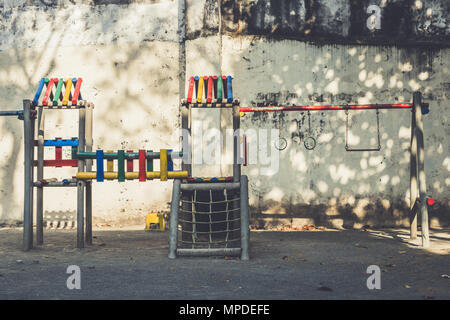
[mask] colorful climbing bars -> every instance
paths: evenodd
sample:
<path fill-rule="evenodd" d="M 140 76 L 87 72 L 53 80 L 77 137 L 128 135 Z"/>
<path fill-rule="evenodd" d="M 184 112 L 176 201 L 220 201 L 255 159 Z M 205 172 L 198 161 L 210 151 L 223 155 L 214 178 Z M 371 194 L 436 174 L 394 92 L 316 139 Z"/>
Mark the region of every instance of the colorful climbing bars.
<path fill-rule="evenodd" d="M 32 106 L 58 107 L 56 106 L 63 107 L 76 106 L 80 103 L 82 99 L 80 90 L 82 82 L 82 78 L 77 78 L 75 77 L 66 79 L 60 78 L 42 78 L 39 83 L 37 90 L 32 101 Z M 39 102 L 39 101 L 43 92 L 43 96 L 40 105 Z"/>
<path fill-rule="evenodd" d="M 102 182 L 105 180 L 112 180 L 116 179 L 120 182 L 137 179 L 142 182 L 154 179 L 159 179 L 166 182 L 169 179 L 179 179 L 188 177 L 188 171 L 173 171 L 173 159 L 182 157 L 182 153 L 161 148 L 160 152 L 154 152 L 150 150 L 139 150 L 138 152 L 119 150 L 117 152 L 98 150 L 95 152 L 79 152 L 75 154 L 75 158 L 80 159 L 96 159 L 96 172 L 77 172 L 76 179 L 89 180 L 96 179 L 97 182 Z M 160 159 L 160 171 L 153 171 L 153 159 Z M 133 160 L 138 159 L 138 171 L 134 172 Z M 117 160 L 117 172 L 113 171 L 114 167 L 113 160 Z M 104 172 L 104 160 L 107 160 L 107 170 Z M 125 160 L 127 162 L 126 173 L 125 170 Z"/>
<path fill-rule="evenodd" d="M 43 167 L 77 167 L 79 161 L 73 158 L 73 157 L 76 152 L 76 148 L 78 147 L 78 138 L 66 139 L 56 138 L 52 140 L 43 140 L 43 147 L 54 147 L 55 153 L 55 158 L 49 160 L 43 159 Z M 62 147 L 72 147 L 72 159 L 62 159 Z M 34 140 L 34 147 L 38 146 L 38 140 Z M 34 161 L 34 166 L 38 166 L 38 160 Z"/>
<path fill-rule="evenodd" d="M 186 101 L 189 104 L 194 104 L 193 106 L 201 107 L 206 106 L 215 107 L 232 106 L 234 102 L 232 86 L 232 76 L 191 76 L 189 82 L 188 94 Z"/>

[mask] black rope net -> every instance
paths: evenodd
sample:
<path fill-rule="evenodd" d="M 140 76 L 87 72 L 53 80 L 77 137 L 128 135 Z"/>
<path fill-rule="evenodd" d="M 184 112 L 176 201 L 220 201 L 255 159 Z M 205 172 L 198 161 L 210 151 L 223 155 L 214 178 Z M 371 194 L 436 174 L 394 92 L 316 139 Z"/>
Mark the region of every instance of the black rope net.
<path fill-rule="evenodd" d="M 181 204 L 179 208 L 178 248 L 193 249 L 232 248 L 240 248 L 240 240 L 241 236 L 240 225 L 240 198 L 239 189 L 235 190 L 229 190 L 225 189 L 220 191 L 206 190 L 181 191 Z"/>

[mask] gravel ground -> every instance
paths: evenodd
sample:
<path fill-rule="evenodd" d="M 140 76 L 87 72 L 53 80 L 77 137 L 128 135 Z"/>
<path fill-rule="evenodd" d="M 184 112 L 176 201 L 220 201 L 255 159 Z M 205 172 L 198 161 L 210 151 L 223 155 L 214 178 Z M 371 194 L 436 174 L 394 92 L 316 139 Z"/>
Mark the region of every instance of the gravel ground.
<path fill-rule="evenodd" d="M 22 228 L 0 228 L 0 299 L 197 299 L 201 300 L 234 299 L 450 299 L 450 230 L 431 230 L 431 248 L 427 250 L 420 248 L 419 241 L 409 241 L 407 229 L 299 231 L 251 231 L 251 260 L 246 262 L 231 258 L 192 258 L 184 257 L 173 260 L 168 259 L 168 232 L 146 232 L 139 228 L 94 229 L 94 244 L 82 250 L 75 249 L 76 233 L 72 230 L 45 230 L 45 244 L 27 252 L 22 251 Z M 369 276 L 366 272 L 368 265 L 378 265 L 381 270 L 381 290 L 369 290 L 365 284 Z M 68 265 L 79 265 L 81 272 L 81 290 L 69 290 L 66 285 L 67 278 L 71 275 L 66 273 Z"/>

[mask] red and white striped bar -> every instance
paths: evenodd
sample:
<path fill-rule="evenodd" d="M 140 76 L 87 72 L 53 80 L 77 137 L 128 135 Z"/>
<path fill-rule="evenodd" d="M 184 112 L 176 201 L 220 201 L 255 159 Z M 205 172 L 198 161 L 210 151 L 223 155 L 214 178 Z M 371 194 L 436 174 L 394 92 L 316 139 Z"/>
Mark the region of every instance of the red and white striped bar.
<path fill-rule="evenodd" d="M 414 105 L 410 103 L 400 103 L 398 104 L 370 104 L 348 105 L 316 105 L 294 106 L 270 106 L 248 107 L 240 107 L 240 112 L 247 112 L 280 111 L 307 111 L 336 110 L 359 110 L 382 109 L 411 109 Z M 423 104 L 424 107 L 428 106 L 428 104 Z"/>

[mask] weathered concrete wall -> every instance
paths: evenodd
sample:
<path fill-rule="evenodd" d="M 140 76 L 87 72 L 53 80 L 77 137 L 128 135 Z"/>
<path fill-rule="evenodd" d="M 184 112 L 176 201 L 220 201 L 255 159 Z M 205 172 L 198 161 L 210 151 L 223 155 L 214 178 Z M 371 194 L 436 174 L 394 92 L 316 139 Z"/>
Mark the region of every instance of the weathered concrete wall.
<path fill-rule="evenodd" d="M 316 149 L 309 151 L 303 145 L 303 138 L 308 135 L 308 113 L 301 112 L 246 115 L 243 125 L 281 127 L 281 134 L 288 142 L 287 148 L 280 152 L 280 171 L 269 178 L 258 175 L 259 166 L 249 166 L 247 170 L 253 190 L 253 203 L 259 213 L 281 213 L 311 220 L 293 219 L 294 224 L 309 221 L 313 223 L 351 226 L 408 224 L 407 209 L 409 202 L 409 171 L 410 111 L 380 111 L 380 135 L 382 148 L 381 152 L 346 152 L 344 148 L 345 140 L 345 112 L 311 112 L 312 135 L 317 141 Z M 428 190 L 441 203 L 431 210 L 432 224 L 448 223 L 448 214 L 450 173 L 448 169 L 449 153 L 448 133 L 449 127 L 446 109 L 448 101 L 447 82 L 448 70 L 440 69 L 450 57 L 448 51 L 425 52 L 427 59 L 422 61 L 424 52 L 382 47 L 323 46 L 319 47 L 304 44 L 300 46 L 289 41 L 278 42 L 261 48 L 262 42 L 242 41 L 240 53 L 253 63 L 245 63 L 253 71 L 250 75 L 241 71 L 247 69 L 241 67 L 233 72 L 241 84 L 237 88 L 245 88 L 244 103 L 256 103 L 270 101 L 276 104 L 380 103 L 385 102 L 411 101 L 413 91 L 420 90 L 424 92 L 424 99 L 432 104 L 432 113 L 425 116 L 426 148 L 426 162 L 428 177 Z M 376 116 L 374 111 L 351 112 L 350 144 L 360 148 L 376 145 Z M 254 61 L 274 66 L 269 74 L 274 85 L 263 80 L 268 76 L 254 67 Z M 234 63 L 227 65 L 232 70 Z"/>
<path fill-rule="evenodd" d="M 293 0 L 289 1 L 222 1 L 222 8 L 213 0 L 187 0 L 186 74 L 233 74 L 235 94 L 244 105 L 271 104 L 349 103 L 363 102 L 372 103 L 410 101 L 413 90 L 422 90 L 425 100 L 431 104 L 431 112 L 425 119 L 427 185 L 437 204 L 430 212 L 432 226 L 448 225 L 450 173 L 448 112 L 449 68 L 449 3 L 445 1 L 378 1 L 383 13 L 380 30 L 370 31 L 366 26 L 368 1 Z M 20 108 L 22 99 L 31 97 L 41 76 L 81 76 L 84 80 L 83 96 L 94 102 L 94 148 L 111 149 L 155 149 L 179 146 L 178 90 L 179 60 L 177 1 L 136 0 L 68 1 L 9 0 L 0 4 L 0 109 Z M 410 115 L 409 111 L 381 111 L 380 116 L 381 152 L 350 153 L 344 150 L 345 116 L 343 112 L 311 113 L 311 128 L 318 145 L 310 152 L 303 147 L 303 139 L 308 130 L 307 114 L 299 112 L 287 113 L 247 114 L 242 120 L 242 128 L 281 128 L 281 136 L 287 140 L 287 148 L 280 152 L 279 172 L 272 174 L 265 172 L 266 165 L 251 164 L 242 171 L 250 176 L 252 214 L 256 224 L 309 223 L 333 226 L 390 225 L 407 225 L 407 207 L 409 203 L 409 135 Z M 94 185 L 94 220 L 121 223 L 143 222 L 143 215 L 150 210 L 165 210 L 170 199 L 171 183 L 105 182 Z M 0 222 L 21 220 L 23 192 L 23 152 L 22 123 L 13 119 L 0 118 L 1 141 L 0 174 L 4 182 L 0 186 Z M 375 112 L 351 113 L 350 143 L 360 147 L 374 144 L 376 136 Z M 54 111 L 47 120 L 48 136 L 76 136 L 76 114 L 68 110 L 68 115 Z M 76 202 L 74 190 L 45 191 L 45 209 L 49 212 L 73 212 Z M 195 169 L 200 174 L 228 174 L 230 167 L 223 163 Z M 207 126 L 213 127 L 224 114 L 199 112 L 196 117 L 206 120 Z M 46 169 L 46 177 L 65 177 L 74 173 L 69 169 Z M 218 35 L 220 25 L 223 36 Z"/>
<path fill-rule="evenodd" d="M 220 13 L 215 1 L 199 1 L 188 16 L 188 52 L 192 56 L 187 65 L 187 75 L 196 74 L 201 71 L 234 75 L 235 94 L 245 105 L 410 102 L 414 91 L 421 90 L 424 94 L 424 99 L 432 105 L 432 112 L 425 117 L 427 187 L 430 193 L 439 202 L 430 210 L 431 226 L 448 225 L 450 173 L 448 136 L 450 132 L 446 107 L 448 100 L 449 50 L 444 48 L 449 44 L 448 1 L 382 1 L 378 3 L 382 10 L 381 29 L 372 31 L 366 27 L 368 1 L 222 1 L 222 45 L 217 35 L 219 23 L 214 17 Z M 311 112 L 311 129 L 318 146 L 309 152 L 303 145 L 303 139 L 308 133 L 308 113 L 296 112 L 247 114 L 242 120 L 243 128 L 281 128 L 281 137 L 287 140 L 287 148 L 280 152 L 279 171 L 274 174 L 263 174 L 268 165 L 252 164 L 243 170 L 249 177 L 253 222 L 260 226 L 284 223 L 300 226 L 309 223 L 339 227 L 343 226 L 358 227 L 365 225 L 408 225 L 409 187 L 409 150 L 411 113 L 407 111 L 381 111 L 380 116 L 380 135 L 382 148 L 381 152 L 345 152 L 345 112 Z M 376 113 L 370 112 L 351 112 L 350 144 L 360 148 L 376 145 Z M 214 52 L 220 52 L 223 62 L 220 66 Z M 257 139 L 250 140 L 249 145 L 256 145 Z M 259 153 L 250 147 L 250 155 Z"/>
<path fill-rule="evenodd" d="M 230 34 L 261 35 L 279 38 L 290 38 L 316 42 L 320 41 L 338 43 L 362 43 L 406 45 L 430 44 L 447 46 L 450 39 L 450 27 L 448 23 L 450 16 L 450 2 L 443 0 L 310 0 L 253 0 L 243 1 L 223 0 L 223 9 L 224 31 Z M 367 13 L 367 9 L 371 4 L 380 7 L 380 29 L 370 30 L 367 26 L 367 19 L 371 14 Z"/>
<path fill-rule="evenodd" d="M 234 74 L 235 95 L 241 99 L 243 105 L 264 105 L 374 103 L 411 102 L 413 91 L 422 90 L 425 100 L 431 104 L 432 112 L 424 117 L 426 154 L 427 186 L 429 192 L 438 202 L 430 211 L 432 226 L 448 225 L 449 193 L 450 178 L 448 137 L 450 130 L 446 109 L 448 97 L 449 50 L 417 50 L 378 46 L 328 45 L 313 45 L 290 40 L 274 41 L 246 36 L 223 38 L 223 74 Z M 309 132 L 307 112 L 247 113 L 242 119 L 242 128 L 274 129 L 281 128 L 280 136 L 287 140 L 287 147 L 279 153 L 279 171 L 268 173 L 269 164 L 251 164 L 242 171 L 250 177 L 250 200 L 254 222 L 257 226 L 285 224 L 301 225 L 311 223 L 318 225 L 360 227 L 364 225 L 408 225 L 409 187 L 409 153 L 411 112 L 403 110 L 382 110 L 380 114 L 380 136 L 382 148 L 380 152 L 345 152 L 345 112 L 311 112 L 311 131 L 318 144 L 314 150 L 306 150 L 302 142 Z M 376 146 L 376 111 L 353 112 L 350 115 L 349 145 L 358 148 Z M 189 41 L 189 47 L 195 47 L 198 52 L 217 46 L 216 36 Z M 196 60 L 197 69 L 217 72 L 213 59 Z M 262 156 L 255 148 L 259 138 L 249 138 L 249 158 Z"/>
<path fill-rule="evenodd" d="M 178 148 L 179 144 L 178 128 L 178 66 L 177 1 L 141 1 L 137 3 L 96 5 L 84 3 L 75 6 L 69 2 L 46 6 L 40 0 L 30 3 L 22 0 L 23 5 L 1 7 L 0 48 L 0 107 L 5 110 L 21 108 L 22 100 L 33 96 L 40 78 L 45 75 L 62 77 L 77 76 L 84 78 L 82 89 L 83 97 L 94 103 L 94 147 L 106 150 Z M 167 203 L 170 199 L 171 184 L 155 182 L 144 183 L 130 182 L 122 184 L 109 182 L 94 185 L 94 221 L 101 222 L 110 219 L 116 223 L 144 223 L 143 217 L 148 211 L 167 209 Z M 0 221 L 6 222 L 23 219 L 23 131 L 21 122 L 11 118 L 0 118 L 1 146 L 0 172 L 2 179 L 0 198 Z M 46 121 L 46 138 L 77 136 L 78 118 L 76 111 L 49 111 Z M 54 190 L 46 189 L 44 193 L 45 209 L 47 213 L 73 213 L 76 207 L 76 191 L 70 188 Z M 74 169 L 45 169 L 44 176 L 62 178 L 74 175 Z M 52 150 L 48 150 L 47 158 L 53 158 Z"/>

